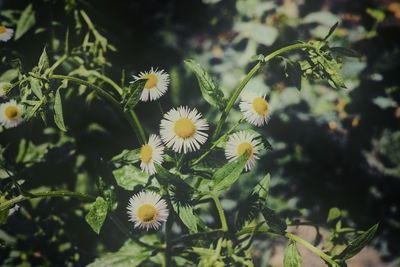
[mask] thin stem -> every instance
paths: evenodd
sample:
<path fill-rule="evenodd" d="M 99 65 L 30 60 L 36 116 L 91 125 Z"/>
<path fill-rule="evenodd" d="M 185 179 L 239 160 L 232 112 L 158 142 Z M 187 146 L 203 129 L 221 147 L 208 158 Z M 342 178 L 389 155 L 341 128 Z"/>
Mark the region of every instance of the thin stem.
<path fill-rule="evenodd" d="M 244 120 L 244 118 L 242 118 L 228 131 L 215 142 L 214 143 L 210 148 L 208 151 L 207 151 L 202 155 L 194 162 L 193 161 L 192 166 L 196 165 L 197 164 L 206 156 L 228 135 L 238 127 Z"/>
<path fill-rule="evenodd" d="M 314 253 L 318 255 L 333 266 L 335 267 L 339 267 L 339 266 L 331 257 L 320 250 L 306 241 L 299 237 L 290 233 L 285 233 L 285 236 L 288 238 L 301 244 Z"/>
<path fill-rule="evenodd" d="M 317 48 L 311 45 L 307 44 L 295 44 L 279 49 L 265 57 L 263 61 L 258 62 L 250 71 L 242 81 L 237 88 L 228 103 L 218 123 L 213 135 L 212 140 L 215 140 L 218 136 L 227 117 L 230 111 L 241 92 L 248 82 L 257 72 L 261 66 L 280 54 L 293 50 L 298 49 L 306 48 L 313 49 L 317 51 Z"/>
<path fill-rule="evenodd" d="M 31 193 L 30 192 L 28 196 L 19 196 L 1 203 L 0 206 L 0 211 L 4 210 L 12 206 L 17 203 L 30 199 L 34 198 L 49 197 L 72 197 L 79 198 L 87 200 L 95 200 L 95 197 L 87 194 L 76 192 L 61 190 L 59 191 L 52 191 L 36 193 Z"/>
<path fill-rule="evenodd" d="M 248 234 L 254 232 L 252 231 L 261 232 L 269 232 L 270 228 L 271 227 L 263 226 L 261 227 L 250 227 L 244 228 L 235 234 L 238 236 L 245 234 Z"/>
<path fill-rule="evenodd" d="M 208 191 L 201 194 L 209 195 L 214 201 L 218 211 L 221 222 L 221 230 L 223 231 L 227 231 L 228 229 L 227 223 L 226 220 L 225 215 L 220 202 L 218 196 L 213 193 L 214 192 Z"/>
<path fill-rule="evenodd" d="M 164 113 L 160 100 L 157 100 L 157 104 L 161 114 L 161 116 L 164 116 Z"/>
<path fill-rule="evenodd" d="M 44 76 L 48 75 L 49 74 L 51 75 L 56 68 L 64 62 L 67 58 L 67 54 L 65 54 L 55 62 L 50 68 L 46 70 Z"/>
<path fill-rule="evenodd" d="M 101 95 L 115 107 L 126 119 L 129 123 L 136 134 L 138 139 L 141 144 L 144 144 L 146 141 L 145 135 L 142 127 L 134 111 L 132 110 L 131 109 L 130 114 L 123 111 L 118 101 L 110 94 L 98 86 L 97 86 L 86 81 L 81 79 L 69 76 L 61 75 L 53 75 L 48 78 L 53 79 L 58 79 L 65 80 L 63 79 L 69 80 L 73 82 L 87 86 L 93 89 Z"/>
<path fill-rule="evenodd" d="M 119 86 L 112 80 L 106 76 L 99 73 L 96 73 L 95 76 L 101 79 L 109 84 L 117 91 L 119 95 L 122 95 L 123 91 L 121 87 Z"/>
<path fill-rule="evenodd" d="M 137 128 L 139 136 L 138 135 L 139 140 L 139 142 L 141 138 L 141 143 L 144 144 L 146 143 L 146 137 L 142 126 L 134 110 L 130 110 L 130 113 L 133 119 L 134 123 Z"/>

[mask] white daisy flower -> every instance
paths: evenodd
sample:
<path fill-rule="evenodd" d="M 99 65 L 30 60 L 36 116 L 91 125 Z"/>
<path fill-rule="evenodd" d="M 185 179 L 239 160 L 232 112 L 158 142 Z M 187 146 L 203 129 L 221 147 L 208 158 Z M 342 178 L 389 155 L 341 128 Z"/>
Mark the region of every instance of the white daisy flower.
<path fill-rule="evenodd" d="M 154 134 L 150 135 L 148 143 L 142 146 L 140 150 L 140 158 L 141 162 L 140 166 L 142 170 L 143 171 L 150 174 L 155 174 L 156 172 L 155 168 L 154 163 L 161 164 L 163 161 L 163 153 L 164 147 L 162 144 L 160 137 Z"/>
<path fill-rule="evenodd" d="M 191 110 L 187 107 L 182 107 L 172 108 L 169 112 L 164 115 L 164 119 L 161 120 L 160 129 L 161 138 L 165 144 L 176 152 L 180 153 L 183 147 L 183 152 L 185 153 L 198 150 L 201 144 L 205 143 L 208 135 L 204 131 L 208 130 L 208 123 L 196 109 Z"/>
<path fill-rule="evenodd" d="M 268 123 L 270 118 L 269 113 L 269 105 L 265 98 L 265 94 L 247 94 L 242 97 L 242 100 L 239 106 L 246 120 L 250 123 L 256 126 L 261 126 Z"/>
<path fill-rule="evenodd" d="M 5 27 L 6 26 L 0 25 L 0 41 L 6 42 L 12 38 L 14 31 L 13 29 Z"/>
<path fill-rule="evenodd" d="M 7 92 L 8 90 L 6 89 L 10 88 L 11 84 L 8 82 L 0 82 L 0 98 L 6 99 L 7 97 Z"/>
<path fill-rule="evenodd" d="M 260 158 L 257 155 L 259 152 L 261 142 L 256 139 L 256 135 L 250 133 L 245 131 L 241 131 L 231 135 L 226 145 L 225 151 L 225 155 L 228 160 L 232 161 L 236 159 L 240 156 L 248 149 L 249 151 L 248 159 L 246 163 L 245 170 L 247 171 L 251 169 L 251 167 L 255 165 L 255 160 Z"/>
<path fill-rule="evenodd" d="M 134 75 L 135 81 L 131 82 L 132 83 L 138 80 L 143 79 L 148 79 L 145 85 L 141 95 L 140 100 L 145 102 L 150 100 L 151 101 L 158 99 L 167 91 L 170 79 L 169 74 L 162 70 L 153 69 L 153 66 L 149 72 L 142 72 L 137 76 Z"/>
<path fill-rule="evenodd" d="M 162 222 L 167 220 L 169 212 L 166 201 L 159 195 L 151 191 L 147 192 L 142 191 L 134 195 L 130 198 L 127 212 L 129 217 L 129 221 L 134 222 L 134 228 L 146 228 L 147 231 L 151 228 L 155 229 L 159 228 Z"/>
<path fill-rule="evenodd" d="M 0 107 L 0 123 L 6 127 L 6 128 L 10 128 L 18 126 L 22 121 L 22 116 L 21 118 L 22 110 L 22 106 L 19 104 L 14 100 L 10 100 L 9 102 L 1 104 Z"/>

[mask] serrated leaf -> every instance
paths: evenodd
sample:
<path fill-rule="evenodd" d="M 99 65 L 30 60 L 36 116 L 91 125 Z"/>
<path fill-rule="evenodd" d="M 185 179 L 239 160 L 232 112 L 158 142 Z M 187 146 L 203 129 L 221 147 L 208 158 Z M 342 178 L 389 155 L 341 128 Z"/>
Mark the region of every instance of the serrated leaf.
<path fill-rule="evenodd" d="M 347 48 L 343 47 L 333 47 L 329 48 L 332 52 L 338 54 L 342 56 L 351 57 L 361 57 L 361 53 L 360 55 L 357 51 Z"/>
<path fill-rule="evenodd" d="M 336 22 L 330 29 L 328 33 L 323 40 L 326 41 L 331 35 L 335 30 L 337 27 L 339 23 L 340 22 Z"/>
<path fill-rule="evenodd" d="M 258 194 L 251 193 L 246 199 L 238 204 L 238 213 L 237 213 L 235 225 L 237 229 L 241 229 L 243 225 L 247 222 L 249 222 L 255 218 L 258 215 L 260 206 L 259 203 L 260 198 Z"/>
<path fill-rule="evenodd" d="M 124 150 L 119 154 L 115 156 L 110 160 L 113 162 L 124 162 L 133 164 L 139 161 L 140 159 L 140 148 L 132 150 Z"/>
<path fill-rule="evenodd" d="M 130 165 L 126 165 L 122 167 L 113 171 L 113 174 L 115 178 L 118 185 L 127 190 L 132 190 L 138 185 L 142 185 L 144 186 L 148 181 L 148 179 L 150 175 L 144 172 L 143 172 L 138 168 L 134 166 Z"/>
<path fill-rule="evenodd" d="M 38 72 L 40 73 L 45 70 L 49 67 L 49 60 L 48 56 L 46 52 L 46 48 L 44 48 L 42 53 L 39 59 L 38 66 Z"/>
<path fill-rule="evenodd" d="M 344 261 L 351 258 L 360 252 L 372 239 L 374 235 L 378 228 L 379 224 L 377 223 L 365 232 L 350 243 L 350 244 L 336 257 L 342 261 Z"/>
<path fill-rule="evenodd" d="M 139 245 L 131 240 L 129 240 L 116 252 L 111 252 L 104 255 L 97 259 L 92 263 L 86 266 L 91 267 L 107 267 L 111 266 L 122 267 L 133 267 L 140 266 L 142 262 L 146 260 L 152 256 L 152 252 L 145 247 Z M 141 238 L 141 241 L 144 242 L 143 238 Z"/>
<path fill-rule="evenodd" d="M 106 201 L 101 197 L 97 197 L 95 202 L 93 202 L 91 207 L 88 213 L 85 217 L 86 222 L 87 222 L 96 233 L 99 234 L 101 228 L 105 220 L 107 213 L 108 209 L 108 205 Z"/>
<path fill-rule="evenodd" d="M 140 99 L 142 92 L 147 81 L 147 79 L 140 79 L 142 80 L 138 80 L 130 84 L 128 92 L 130 92 L 125 96 L 124 103 L 124 109 L 125 111 L 133 109 L 136 106 Z"/>
<path fill-rule="evenodd" d="M 254 194 L 258 194 L 259 198 L 264 201 L 263 202 L 265 205 L 265 202 L 268 196 L 270 184 L 270 174 L 268 173 L 254 188 L 252 192 Z"/>
<path fill-rule="evenodd" d="M 286 248 L 284 254 L 284 267 L 300 267 L 302 264 L 302 258 L 296 246 L 296 243 L 293 241 L 291 241 Z"/>
<path fill-rule="evenodd" d="M 14 38 L 14 40 L 17 40 L 25 34 L 35 23 L 35 13 L 33 9 L 32 8 L 32 4 L 29 4 L 24 10 L 21 15 L 17 23 L 16 30 Z"/>
<path fill-rule="evenodd" d="M 207 102 L 213 106 L 217 107 L 221 110 L 225 108 L 227 102 L 222 91 L 207 72 L 200 64 L 193 60 L 188 59 L 184 61 L 191 71 L 196 75 L 200 88 L 203 97 Z"/>
<path fill-rule="evenodd" d="M 341 212 L 338 208 L 334 207 L 330 209 L 328 215 L 327 219 L 327 223 L 331 222 L 335 220 L 340 217 L 341 213 Z"/>
<path fill-rule="evenodd" d="M 197 231 L 197 219 L 194 213 L 193 207 L 191 205 L 187 205 L 183 206 L 184 205 L 179 205 L 175 202 L 173 202 L 173 207 L 175 211 L 178 215 L 182 221 L 190 231 L 196 233 Z"/>
<path fill-rule="evenodd" d="M 194 191 L 194 188 L 193 188 L 187 183 L 183 180 L 177 175 L 173 174 L 158 164 L 155 164 L 155 168 L 157 173 L 156 175 L 161 184 L 168 185 L 174 185 L 177 189 L 186 193 L 190 193 Z"/>
<path fill-rule="evenodd" d="M 62 103 L 61 99 L 60 90 L 67 87 L 67 80 L 64 80 L 57 90 L 56 92 L 54 104 L 54 120 L 58 128 L 62 131 L 67 131 L 66 127 L 64 123 L 63 113 L 62 108 Z"/>
<path fill-rule="evenodd" d="M 279 234 L 284 234 L 287 227 L 285 220 L 275 213 L 275 211 L 267 207 L 265 207 L 262 209 L 262 213 L 268 225 L 271 229 L 271 231 L 276 233 Z"/>
<path fill-rule="evenodd" d="M 245 167 L 246 163 L 248 159 L 248 155 L 249 151 L 247 149 L 242 155 L 235 160 L 226 164 L 221 168 L 217 170 L 213 177 L 214 183 L 211 189 L 215 192 L 220 192 L 225 190 L 229 188 L 238 178 L 242 172 Z"/>

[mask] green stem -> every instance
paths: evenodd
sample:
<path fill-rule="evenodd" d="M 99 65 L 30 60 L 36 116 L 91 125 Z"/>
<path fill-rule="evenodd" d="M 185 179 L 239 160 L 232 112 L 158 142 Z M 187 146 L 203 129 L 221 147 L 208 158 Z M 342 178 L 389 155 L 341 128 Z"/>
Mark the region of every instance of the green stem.
<path fill-rule="evenodd" d="M 242 81 L 237 88 L 228 103 L 218 123 L 213 135 L 212 140 L 215 140 L 218 136 L 227 117 L 230 111 L 241 92 L 248 82 L 257 72 L 261 66 L 269 61 L 275 57 L 281 54 L 292 50 L 306 48 L 317 50 L 314 46 L 307 44 L 296 44 L 285 47 L 277 50 L 265 57 L 263 61 L 258 62 L 250 71 Z"/>
<path fill-rule="evenodd" d="M 244 228 L 235 234 L 238 236 L 245 234 L 248 234 L 254 232 L 252 231 L 261 232 L 269 232 L 270 228 L 270 227 L 265 226 L 263 227 L 250 227 Z"/>
<path fill-rule="evenodd" d="M 64 62 L 67 58 L 67 54 L 65 54 L 55 62 L 50 68 L 46 70 L 44 76 L 47 76 L 49 74 L 51 75 L 56 68 Z"/>
<path fill-rule="evenodd" d="M 106 76 L 99 73 L 96 73 L 95 76 L 101 79 L 109 84 L 117 91 L 119 95 L 122 95 L 123 91 L 121 87 L 119 86 L 112 80 Z"/>
<path fill-rule="evenodd" d="M 4 210 L 12 206 L 17 203 L 30 199 L 34 198 L 49 197 L 70 197 L 81 198 L 87 200 L 95 200 L 95 197 L 92 196 L 87 194 L 81 193 L 62 190 L 58 191 L 52 191 L 36 193 L 31 193 L 30 192 L 28 196 L 19 196 L 1 203 L 0 206 L 0 211 Z"/>
<path fill-rule="evenodd" d="M 58 79 L 65 80 L 63 79 L 69 80 L 76 83 L 84 85 L 93 89 L 102 96 L 116 108 L 126 119 L 129 123 L 136 134 L 138 139 L 141 144 L 144 144 L 146 141 L 145 135 L 142 127 L 134 111 L 132 110 L 131 109 L 130 114 L 123 111 L 123 110 L 120 106 L 119 102 L 110 94 L 98 86 L 97 86 L 86 81 L 81 79 L 69 76 L 61 75 L 53 75 L 48 78 L 53 79 Z"/>
<path fill-rule="evenodd" d="M 214 194 L 214 193 L 210 191 L 207 191 L 201 194 L 209 195 L 214 201 L 217 208 L 218 212 L 221 222 L 221 230 L 223 231 L 227 231 L 228 229 L 227 223 L 226 220 L 225 215 L 220 202 L 218 196 Z"/>
<path fill-rule="evenodd" d="M 202 155 L 194 162 L 193 161 L 192 166 L 196 165 L 197 164 L 206 156 L 228 135 L 238 127 L 238 126 L 246 119 L 242 118 L 228 131 L 215 142 L 214 143 L 210 148 L 208 151 L 207 151 Z"/>
<path fill-rule="evenodd" d="M 301 244 L 314 253 L 318 255 L 333 266 L 335 267 L 339 267 L 339 266 L 331 257 L 320 250 L 306 241 L 299 237 L 290 233 L 285 233 L 285 236 L 290 239 Z"/>

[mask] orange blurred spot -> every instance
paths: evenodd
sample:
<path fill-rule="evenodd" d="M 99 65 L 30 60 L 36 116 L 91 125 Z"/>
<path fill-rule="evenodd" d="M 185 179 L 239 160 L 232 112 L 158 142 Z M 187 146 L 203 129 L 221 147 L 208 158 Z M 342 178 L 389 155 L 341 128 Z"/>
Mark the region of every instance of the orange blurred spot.
<path fill-rule="evenodd" d="M 352 126 L 355 127 L 357 127 L 359 123 L 359 119 L 360 118 L 356 117 L 354 118 L 353 118 L 352 122 Z"/>
<path fill-rule="evenodd" d="M 400 118 L 400 107 L 397 107 L 395 113 L 396 118 Z"/>
<path fill-rule="evenodd" d="M 337 125 L 335 122 L 331 121 L 330 123 L 329 121 L 329 126 L 330 130 L 334 131 L 335 129 L 336 131 Z"/>
<path fill-rule="evenodd" d="M 212 49 L 212 51 L 214 55 L 214 56 L 218 57 L 222 57 L 223 55 L 223 51 L 220 46 L 216 45 L 214 45 Z"/>
<path fill-rule="evenodd" d="M 400 19 L 400 3 L 394 2 L 393 2 L 389 4 L 388 9 L 389 11 L 393 12 L 396 18 Z"/>

